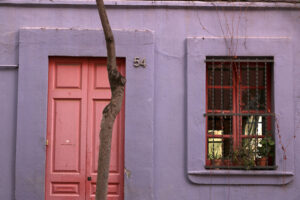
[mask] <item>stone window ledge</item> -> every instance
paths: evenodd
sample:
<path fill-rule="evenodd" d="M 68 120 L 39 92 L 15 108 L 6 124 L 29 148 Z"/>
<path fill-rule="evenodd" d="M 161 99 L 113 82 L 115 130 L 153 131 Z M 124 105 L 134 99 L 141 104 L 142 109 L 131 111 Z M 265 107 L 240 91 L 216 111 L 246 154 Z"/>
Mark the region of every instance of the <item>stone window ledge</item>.
<path fill-rule="evenodd" d="M 269 171 L 261 170 L 257 171 L 227 170 L 205 170 L 201 171 L 188 171 L 188 178 L 192 183 L 199 184 L 204 184 L 225 185 L 223 184 L 230 185 L 282 185 L 290 183 L 294 177 L 294 173 L 286 171 Z"/>

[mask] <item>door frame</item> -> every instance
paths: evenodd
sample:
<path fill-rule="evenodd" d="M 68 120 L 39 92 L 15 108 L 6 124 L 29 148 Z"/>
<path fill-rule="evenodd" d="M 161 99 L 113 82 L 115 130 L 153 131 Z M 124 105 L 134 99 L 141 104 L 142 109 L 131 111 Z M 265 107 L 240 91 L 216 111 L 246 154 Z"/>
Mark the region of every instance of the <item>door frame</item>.
<path fill-rule="evenodd" d="M 19 36 L 19 66 L 18 89 L 16 156 L 16 166 L 15 195 L 17 200 L 43 200 L 45 197 L 45 175 L 46 147 L 48 84 L 48 60 L 50 56 L 93 57 L 106 57 L 106 49 L 103 31 L 95 30 L 89 30 L 38 28 L 26 28 L 20 29 Z M 115 36 L 116 42 L 117 55 L 126 59 L 126 72 L 127 82 L 126 86 L 125 119 L 124 164 L 127 172 L 131 171 L 132 177 L 126 172 L 124 178 L 124 199 L 129 200 L 142 199 L 147 200 L 153 199 L 153 165 L 154 112 L 154 33 L 147 30 L 134 30 L 132 31 L 113 31 Z M 145 58 L 147 64 L 146 68 L 137 68 L 133 67 L 133 62 L 135 57 Z"/>

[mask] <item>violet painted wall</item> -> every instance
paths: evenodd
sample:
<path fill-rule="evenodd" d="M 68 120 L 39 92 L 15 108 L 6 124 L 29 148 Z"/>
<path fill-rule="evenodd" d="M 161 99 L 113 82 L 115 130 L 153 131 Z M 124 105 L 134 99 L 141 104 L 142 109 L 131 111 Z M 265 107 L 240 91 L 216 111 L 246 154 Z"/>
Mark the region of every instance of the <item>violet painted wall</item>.
<path fill-rule="evenodd" d="M 109 3 L 108 12 L 112 28 L 119 31 L 148 29 L 154 32 L 154 65 L 148 66 L 153 74 L 154 82 L 151 86 L 154 92 L 154 114 L 153 118 L 154 138 L 146 144 L 153 147 L 153 162 L 147 166 L 149 158 L 138 161 L 146 165 L 140 165 L 140 171 L 131 169 L 131 180 L 136 182 L 131 186 L 140 186 L 137 191 L 135 187 L 125 188 L 128 200 L 136 198 L 142 200 L 142 193 L 148 194 L 145 199 L 164 200 L 193 200 L 206 199 L 217 200 L 221 199 L 228 200 L 242 199 L 249 200 L 278 199 L 296 200 L 300 199 L 300 177 L 297 173 L 300 169 L 300 160 L 297 156 L 300 152 L 300 138 L 285 138 L 282 130 L 284 144 L 291 143 L 293 156 L 286 158 L 292 161 L 294 168 L 294 175 L 291 183 L 277 186 L 265 185 L 200 185 L 191 183 L 187 177 L 187 151 L 188 147 L 187 134 L 187 62 L 187 38 L 196 37 L 211 37 L 234 36 L 243 38 L 243 48 L 247 49 L 247 38 L 288 38 L 291 44 L 291 64 L 283 67 L 293 72 L 293 76 L 285 78 L 288 85 L 293 85 L 293 102 L 285 102 L 292 105 L 294 111 L 286 120 L 291 121 L 291 130 L 295 130 L 295 135 L 299 135 L 300 111 L 300 59 L 300 22 L 300 6 L 293 4 L 265 4 L 261 3 L 241 4 L 242 7 L 234 8 L 216 7 L 210 3 L 188 2 L 155 3 L 149 2 L 118 2 L 115 6 L 115 2 Z M 63 3 L 46 1 L 31 1 L 31 5 L 25 2 L 4 0 L 0 2 L 0 65 L 19 65 L 19 30 L 24 27 L 36 27 L 72 29 L 100 29 L 100 23 L 96 9 L 92 2 Z M 15 147 L 17 119 L 16 112 L 18 74 L 16 69 L 0 70 L 0 158 L 0 200 L 14 199 L 15 149 L 21 147 Z M 154 181 L 151 187 L 145 183 L 143 179 L 134 180 L 135 176 L 145 172 L 150 171 L 145 177 Z M 22 190 L 22 185 L 18 185 L 17 200 L 36 200 L 31 198 L 21 198 Z M 36 181 L 43 180 L 43 175 L 37 174 L 36 179 L 32 180 L 32 187 L 36 187 Z M 126 141 L 135 141 L 129 133 L 125 132 Z M 78 38 L 75 33 L 69 39 L 70 43 Z M 125 124 L 130 130 L 134 130 L 135 124 Z M 134 95 L 125 101 L 136 101 Z M 20 171 L 21 164 L 17 164 L 15 169 Z M 152 112 L 144 114 L 152 119 Z M 41 195 L 37 195 L 35 199 L 42 199 Z M 126 119 L 134 118 L 126 114 Z M 225 3 L 217 5 L 225 6 L 229 4 Z M 263 51 L 267 51 L 266 47 L 262 46 Z M 126 67 L 131 68 L 130 61 Z M 43 149 L 38 146 L 39 150 L 43 153 Z M 85 56 L 95 56 L 91 53 Z M 284 90 L 284 85 L 278 88 Z M 44 43 L 41 39 L 38 43 Z M 42 132 L 41 138 L 45 137 Z M 130 50 L 133 55 L 134 50 Z"/>
<path fill-rule="evenodd" d="M 14 67 L 2 66 L 0 68 L 0 86 L 1 90 L 0 95 L 0 142 L 0 156 L 1 160 L 0 165 L 1 176 L 0 183 L 0 199 L 13 199 L 14 195 L 15 181 L 15 152 L 16 130 L 16 119 L 17 85 L 17 80 L 18 78 L 16 69 Z"/>

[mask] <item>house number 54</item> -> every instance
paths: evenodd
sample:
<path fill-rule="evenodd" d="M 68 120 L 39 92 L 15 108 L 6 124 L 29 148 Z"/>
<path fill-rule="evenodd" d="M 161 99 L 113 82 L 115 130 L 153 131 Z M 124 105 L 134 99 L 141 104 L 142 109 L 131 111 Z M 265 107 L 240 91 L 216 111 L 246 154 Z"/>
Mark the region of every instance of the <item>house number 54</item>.
<path fill-rule="evenodd" d="M 134 60 L 134 64 L 133 62 L 134 67 L 137 67 L 135 68 L 140 67 L 141 67 L 145 68 L 146 66 L 146 62 L 145 58 L 142 58 L 142 59 L 138 57 L 135 57 Z"/>

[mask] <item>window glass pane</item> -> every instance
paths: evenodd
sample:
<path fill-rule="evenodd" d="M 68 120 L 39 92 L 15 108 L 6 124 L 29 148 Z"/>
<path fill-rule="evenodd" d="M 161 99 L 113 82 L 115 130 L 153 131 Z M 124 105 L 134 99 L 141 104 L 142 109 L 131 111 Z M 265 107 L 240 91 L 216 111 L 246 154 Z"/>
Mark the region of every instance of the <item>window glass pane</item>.
<path fill-rule="evenodd" d="M 232 151 L 233 147 L 232 144 L 233 144 L 231 138 L 208 138 L 208 159 L 231 159 Z"/>
<path fill-rule="evenodd" d="M 208 138 L 208 157 L 211 159 L 221 159 L 223 156 L 223 147 L 222 138 Z"/>
<path fill-rule="evenodd" d="M 208 125 L 207 123 L 208 129 L 208 134 L 211 135 L 231 135 L 232 133 L 232 125 L 233 119 L 232 121 L 232 116 L 209 116 L 208 119 Z"/>
<path fill-rule="evenodd" d="M 242 164 L 245 166 L 255 166 L 255 162 L 257 154 L 257 146 L 258 144 L 261 140 L 261 138 L 244 138 L 242 141 L 242 146 L 239 150 L 243 152 L 244 153 L 239 156 L 241 156 L 241 160 L 245 163 Z"/>
<path fill-rule="evenodd" d="M 246 154 L 247 153 L 251 154 L 256 152 L 257 150 L 257 148 L 256 148 L 258 144 L 261 140 L 263 138 L 243 138 L 242 143 L 242 147 L 247 150 Z"/>
<path fill-rule="evenodd" d="M 211 110 L 232 110 L 232 103 L 230 99 L 231 97 L 232 99 L 232 90 L 230 89 L 223 89 L 209 88 L 208 91 L 208 109 Z M 222 90 L 224 91 L 221 91 Z"/>
<path fill-rule="evenodd" d="M 242 92 L 242 97 L 241 109 L 244 110 L 254 110 L 252 111 L 259 110 L 265 110 L 265 90 L 263 89 L 257 89 L 259 90 L 253 89 L 243 89 Z M 257 101 L 258 99 L 258 103 Z"/>
<path fill-rule="evenodd" d="M 223 141 L 223 158 L 226 159 L 231 159 L 233 150 L 233 142 L 231 138 L 224 138 Z"/>
<path fill-rule="evenodd" d="M 242 119 L 242 133 L 243 135 L 256 136 L 262 136 L 273 135 L 271 134 L 272 126 L 272 116 L 258 116 L 251 115 L 247 116 L 243 116 Z"/>
<path fill-rule="evenodd" d="M 223 69 L 221 69 L 221 64 L 219 63 L 215 63 L 214 66 L 214 72 L 213 69 L 211 62 L 209 65 L 207 73 L 208 73 L 208 85 L 215 86 L 219 86 L 223 85 L 224 86 L 228 86 L 232 85 L 232 75 L 230 76 L 230 65 L 228 64 L 223 64 Z M 222 76 L 222 72 L 223 74 L 223 79 Z M 231 72 L 232 74 L 232 70 Z M 213 76 L 214 74 L 214 78 Z"/>
<path fill-rule="evenodd" d="M 257 64 L 258 68 L 258 71 L 256 71 L 256 64 L 254 63 L 249 63 L 249 70 L 247 70 L 247 64 L 243 64 L 241 68 L 241 84 L 244 86 L 256 86 L 257 83 L 257 87 L 258 86 L 264 86 L 265 82 L 264 69 L 264 63 L 259 63 Z M 259 82 L 256 83 L 256 80 L 257 81 Z M 249 80 L 249 85 L 248 83 Z"/>
<path fill-rule="evenodd" d="M 253 135 L 262 136 L 264 132 L 264 123 L 263 118 L 262 116 L 258 116 L 251 115 L 247 116 L 243 116 L 242 118 L 242 121 L 243 135 L 249 135 L 249 136 Z"/>

